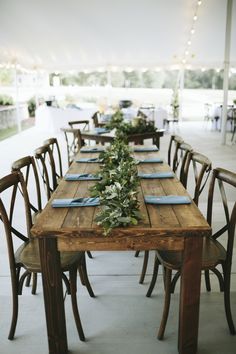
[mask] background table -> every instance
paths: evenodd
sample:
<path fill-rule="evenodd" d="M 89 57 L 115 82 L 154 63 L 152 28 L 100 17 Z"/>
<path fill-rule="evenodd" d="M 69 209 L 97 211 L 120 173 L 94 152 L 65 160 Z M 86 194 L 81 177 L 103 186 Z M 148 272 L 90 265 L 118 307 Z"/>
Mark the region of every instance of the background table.
<path fill-rule="evenodd" d="M 153 144 L 160 148 L 160 139 L 164 134 L 165 130 L 164 129 L 160 129 L 155 132 L 149 132 L 137 134 L 133 134 L 128 136 L 128 140 L 129 142 L 133 142 L 136 144 L 143 144 L 145 139 L 152 139 Z M 113 141 L 115 136 L 113 132 L 99 134 L 94 131 L 81 131 L 81 138 L 84 140 L 93 140 L 100 143 L 111 142 Z"/>

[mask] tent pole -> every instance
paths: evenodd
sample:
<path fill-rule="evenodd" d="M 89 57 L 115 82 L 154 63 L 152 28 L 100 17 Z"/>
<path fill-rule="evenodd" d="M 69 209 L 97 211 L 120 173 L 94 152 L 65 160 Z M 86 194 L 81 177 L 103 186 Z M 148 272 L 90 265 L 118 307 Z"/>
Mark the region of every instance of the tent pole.
<path fill-rule="evenodd" d="M 224 94 L 223 105 L 222 119 L 221 130 L 221 144 L 224 145 L 226 144 L 226 132 L 227 116 L 228 94 L 229 73 L 230 61 L 230 47 L 231 33 L 232 11 L 232 0 L 228 0 L 227 3 L 227 10 L 226 25 L 225 42 L 225 46 L 224 67 L 224 73 L 223 90 Z"/>
<path fill-rule="evenodd" d="M 111 72 L 109 66 L 107 69 L 107 106 L 109 107 L 111 104 Z"/>
<path fill-rule="evenodd" d="M 15 85 L 16 101 L 16 111 L 17 125 L 17 129 L 18 133 L 21 132 L 22 129 L 21 128 L 20 116 L 19 105 L 19 93 L 18 80 L 17 67 L 15 63 L 14 67 L 15 81 Z"/>
<path fill-rule="evenodd" d="M 185 70 L 183 65 L 180 70 L 179 85 L 180 92 L 179 97 L 179 118 L 181 122 L 183 119 L 183 96 L 184 84 L 184 80 Z"/>

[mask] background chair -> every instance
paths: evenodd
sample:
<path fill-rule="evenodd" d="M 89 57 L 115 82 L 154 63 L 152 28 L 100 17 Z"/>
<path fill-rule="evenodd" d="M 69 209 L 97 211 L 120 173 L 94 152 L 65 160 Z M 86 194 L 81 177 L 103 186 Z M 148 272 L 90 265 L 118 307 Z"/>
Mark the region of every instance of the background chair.
<path fill-rule="evenodd" d="M 32 217 L 34 219 L 42 209 L 42 198 L 41 193 L 40 182 L 39 178 L 36 164 L 33 156 L 27 156 L 13 162 L 12 165 L 12 172 L 16 171 L 19 172 L 20 170 L 24 177 L 25 182 L 28 193 L 30 206 Z"/>
<path fill-rule="evenodd" d="M 176 167 L 177 169 L 176 162 L 176 151 L 179 147 L 184 141 L 180 136 L 176 135 L 171 135 L 168 148 L 168 158 L 167 160 L 169 165 L 175 173 Z"/>
<path fill-rule="evenodd" d="M 215 208 L 219 209 L 218 194 L 221 196 L 221 211 L 225 218 L 223 225 L 219 225 L 219 210 L 216 215 L 217 228 L 214 227 L 214 232 L 211 237 L 205 237 L 203 241 L 202 266 L 202 270 L 209 272 L 210 271 L 218 277 L 220 289 L 224 294 L 224 303 L 227 322 L 231 334 L 236 334 L 235 327 L 233 321 L 230 303 L 230 285 L 231 269 L 235 231 L 236 217 L 236 201 L 230 210 L 227 200 L 227 193 L 235 193 L 236 189 L 236 174 L 224 169 L 218 168 L 213 170 L 212 176 L 209 188 L 207 212 L 207 220 L 210 225 L 213 226 Z M 165 297 L 165 301 L 162 318 L 158 334 L 158 339 L 163 339 L 165 329 L 168 317 L 171 295 L 174 291 L 176 280 L 181 272 L 182 260 L 182 253 L 177 251 L 161 251 L 156 251 L 155 268 L 155 277 L 157 276 L 159 264 L 163 264 L 164 269 Z M 172 270 L 177 270 L 177 276 L 172 277 Z M 148 291 L 147 296 L 151 296 L 151 286 Z M 223 240 L 226 235 L 226 242 Z M 220 267 L 221 271 L 217 268 Z M 218 184 L 218 190 L 216 190 Z"/>
<path fill-rule="evenodd" d="M 13 304 L 11 325 L 8 338 L 13 340 L 18 316 L 18 296 L 22 294 L 22 289 L 25 279 L 31 274 L 41 273 L 40 259 L 39 255 L 38 240 L 31 239 L 30 230 L 32 226 L 32 221 L 30 209 L 30 205 L 26 185 L 23 176 L 21 172 L 15 172 L 0 179 L 0 209 L 1 221 L 3 222 L 7 244 L 11 278 Z M 84 334 L 79 315 L 76 296 L 77 288 L 76 280 L 77 276 L 77 269 L 79 268 L 83 275 L 88 290 L 91 296 L 94 296 L 92 289 L 87 278 L 87 274 L 85 264 L 85 252 L 61 252 L 60 255 L 61 260 L 62 278 L 66 287 L 67 293 L 71 295 L 72 308 L 78 333 L 81 340 L 85 340 Z M 22 219 L 21 217 L 18 228 L 19 215 L 18 215 L 19 210 L 23 211 L 25 224 L 22 228 Z M 15 249 L 16 239 L 21 241 L 21 246 Z M 68 278 L 64 272 L 70 272 Z M 32 287 L 32 293 L 34 294 L 36 289 Z"/>
<path fill-rule="evenodd" d="M 93 121 L 94 126 L 95 128 L 99 127 L 103 127 L 107 124 L 106 122 L 102 122 L 98 121 L 100 120 L 100 112 L 96 111 L 98 112 L 95 112 L 91 118 Z"/>
<path fill-rule="evenodd" d="M 63 176 L 62 162 L 60 149 L 59 146 L 57 139 L 53 137 L 54 138 L 50 138 L 44 141 L 44 145 L 49 145 L 52 152 L 53 157 L 54 161 L 55 168 L 55 172 L 57 180 L 60 180 Z"/>
<path fill-rule="evenodd" d="M 68 166 L 71 164 L 75 156 L 79 151 L 80 149 L 84 144 L 81 137 L 80 129 L 65 128 L 61 128 L 61 130 L 64 134 L 66 142 L 67 148 Z"/>
<path fill-rule="evenodd" d="M 84 131 L 87 130 L 89 130 L 89 120 L 79 120 L 75 121 L 69 121 L 68 124 L 70 127 L 70 128 L 75 129 L 73 128 L 78 128 Z M 80 126 L 83 125 L 82 127 Z"/>
<path fill-rule="evenodd" d="M 46 144 L 35 150 L 35 158 L 38 163 L 38 167 L 40 172 L 45 189 L 47 200 L 49 200 L 52 194 L 55 190 L 57 188 L 58 182 L 54 159 L 50 145 Z"/>

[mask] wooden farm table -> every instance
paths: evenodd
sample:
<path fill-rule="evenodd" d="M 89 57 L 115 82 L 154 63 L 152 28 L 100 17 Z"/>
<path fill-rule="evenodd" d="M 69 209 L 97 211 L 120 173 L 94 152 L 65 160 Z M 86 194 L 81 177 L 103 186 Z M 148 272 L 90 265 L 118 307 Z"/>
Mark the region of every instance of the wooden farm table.
<path fill-rule="evenodd" d="M 197 354 L 199 306 L 201 271 L 202 237 L 210 234 L 210 228 L 206 221 L 195 204 L 185 205 L 170 205 L 160 206 L 148 205 L 144 203 L 143 195 L 187 195 L 186 191 L 180 182 L 175 178 L 140 180 L 140 209 L 143 219 L 137 226 L 117 229 L 113 230 L 110 236 L 104 237 L 101 228 L 93 221 L 96 214 L 96 207 L 64 208 L 52 208 L 50 200 L 32 228 L 32 236 L 38 238 L 40 249 L 48 338 L 49 352 L 55 354 L 63 354 L 68 352 L 67 336 L 66 329 L 61 276 L 59 264 L 59 251 L 94 250 L 152 250 L 157 249 L 182 250 L 184 260 L 181 277 L 178 350 L 180 354 Z M 69 182 L 62 180 L 52 198 L 68 198 L 89 196 L 88 188 L 92 185 L 92 181 Z M 70 168 L 69 173 L 93 173 L 98 170 L 98 163 L 80 163 L 74 162 Z M 138 164 L 139 172 L 169 171 L 169 167 L 166 163 Z M 141 153 L 135 153 L 136 158 L 156 157 L 161 154 L 155 152 Z M 96 157 L 95 153 L 80 153 L 77 157 Z"/>
<path fill-rule="evenodd" d="M 136 144 L 143 144 L 144 140 L 148 139 L 152 139 L 153 144 L 160 148 L 160 139 L 164 134 L 165 130 L 164 129 L 160 129 L 155 132 L 148 132 L 144 133 L 134 134 L 128 136 L 128 140 L 129 142 L 133 142 Z M 108 133 L 99 134 L 94 131 L 85 131 L 81 130 L 81 138 L 84 140 L 93 140 L 101 143 L 110 142 L 114 140 L 114 134 L 112 131 Z"/>

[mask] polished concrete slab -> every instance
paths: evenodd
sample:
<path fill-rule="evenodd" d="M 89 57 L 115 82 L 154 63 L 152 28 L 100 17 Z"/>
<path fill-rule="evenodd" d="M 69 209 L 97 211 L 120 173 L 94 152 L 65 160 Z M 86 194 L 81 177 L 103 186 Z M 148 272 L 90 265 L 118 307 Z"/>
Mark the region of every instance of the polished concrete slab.
<path fill-rule="evenodd" d="M 78 277 L 78 299 L 81 318 L 87 340 L 85 343 L 80 342 L 77 334 L 71 309 L 70 299 L 68 295 L 65 302 L 67 323 L 68 341 L 70 353 L 91 354 L 172 354 L 177 353 L 177 341 L 178 311 L 179 295 L 177 286 L 176 293 L 172 296 L 171 307 L 164 341 L 158 341 L 156 337 L 162 311 L 163 301 L 163 289 L 162 276 L 158 276 L 158 281 L 151 298 L 146 298 L 145 294 L 148 288 L 152 272 L 153 254 L 150 258 L 148 272 L 143 285 L 138 283 L 143 257 L 142 252 L 138 258 L 134 258 L 134 252 L 93 252 L 94 259 L 88 259 L 88 270 L 92 286 L 96 295 L 94 299 L 90 298 Z M 37 295 L 31 295 L 29 288 L 24 288 L 24 292 L 20 299 L 20 308 L 15 340 L 11 341 L 7 340 L 11 316 L 11 293 L 9 273 L 4 238 L 0 237 L 0 352 L 4 354 L 40 354 L 48 352 L 42 288 L 39 280 Z M 212 285 L 212 293 L 206 293 L 204 283 L 202 282 L 199 335 L 199 354 L 232 354 L 236 352 L 236 336 L 231 336 L 228 330 L 224 312 L 223 297 L 219 290 L 215 277 L 211 275 Z M 236 145 L 231 145 L 229 133 L 226 146 L 220 146 L 220 133 L 212 131 L 202 122 L 184 122 L 177 127 L 176 133 L 180 135 L 198 151 L 204 153 L 211 158 L 214 166 L 219 166 L 236 171 Z M 38 134 L 34 128 L 13 138 L 0 142 L 0 158 L 1 164 L 0 173 L 1 177 L 10 170 L 11 162 L 27 154 L 32 154 L 34 149 L 42 144 L 43 140 L 49 137 L 45 134 Z M 236 323 L 236 259 L 234 255 L 232 275 L 232 291 L 231 296 L 233 317 Z M 161 141 L 161 153 L 166 157 L 167 148 L 172 127 Z M 205 212 L 207 192 L 203 193 L 200 209 Z M 58 136 L 61 146 L 65 147 L 63 136 Z M 218 223 L 222 216 L 219 209 L 216 214 Z M 235 195 L 231 195 L 231 202 L 235 201 Z"/>

